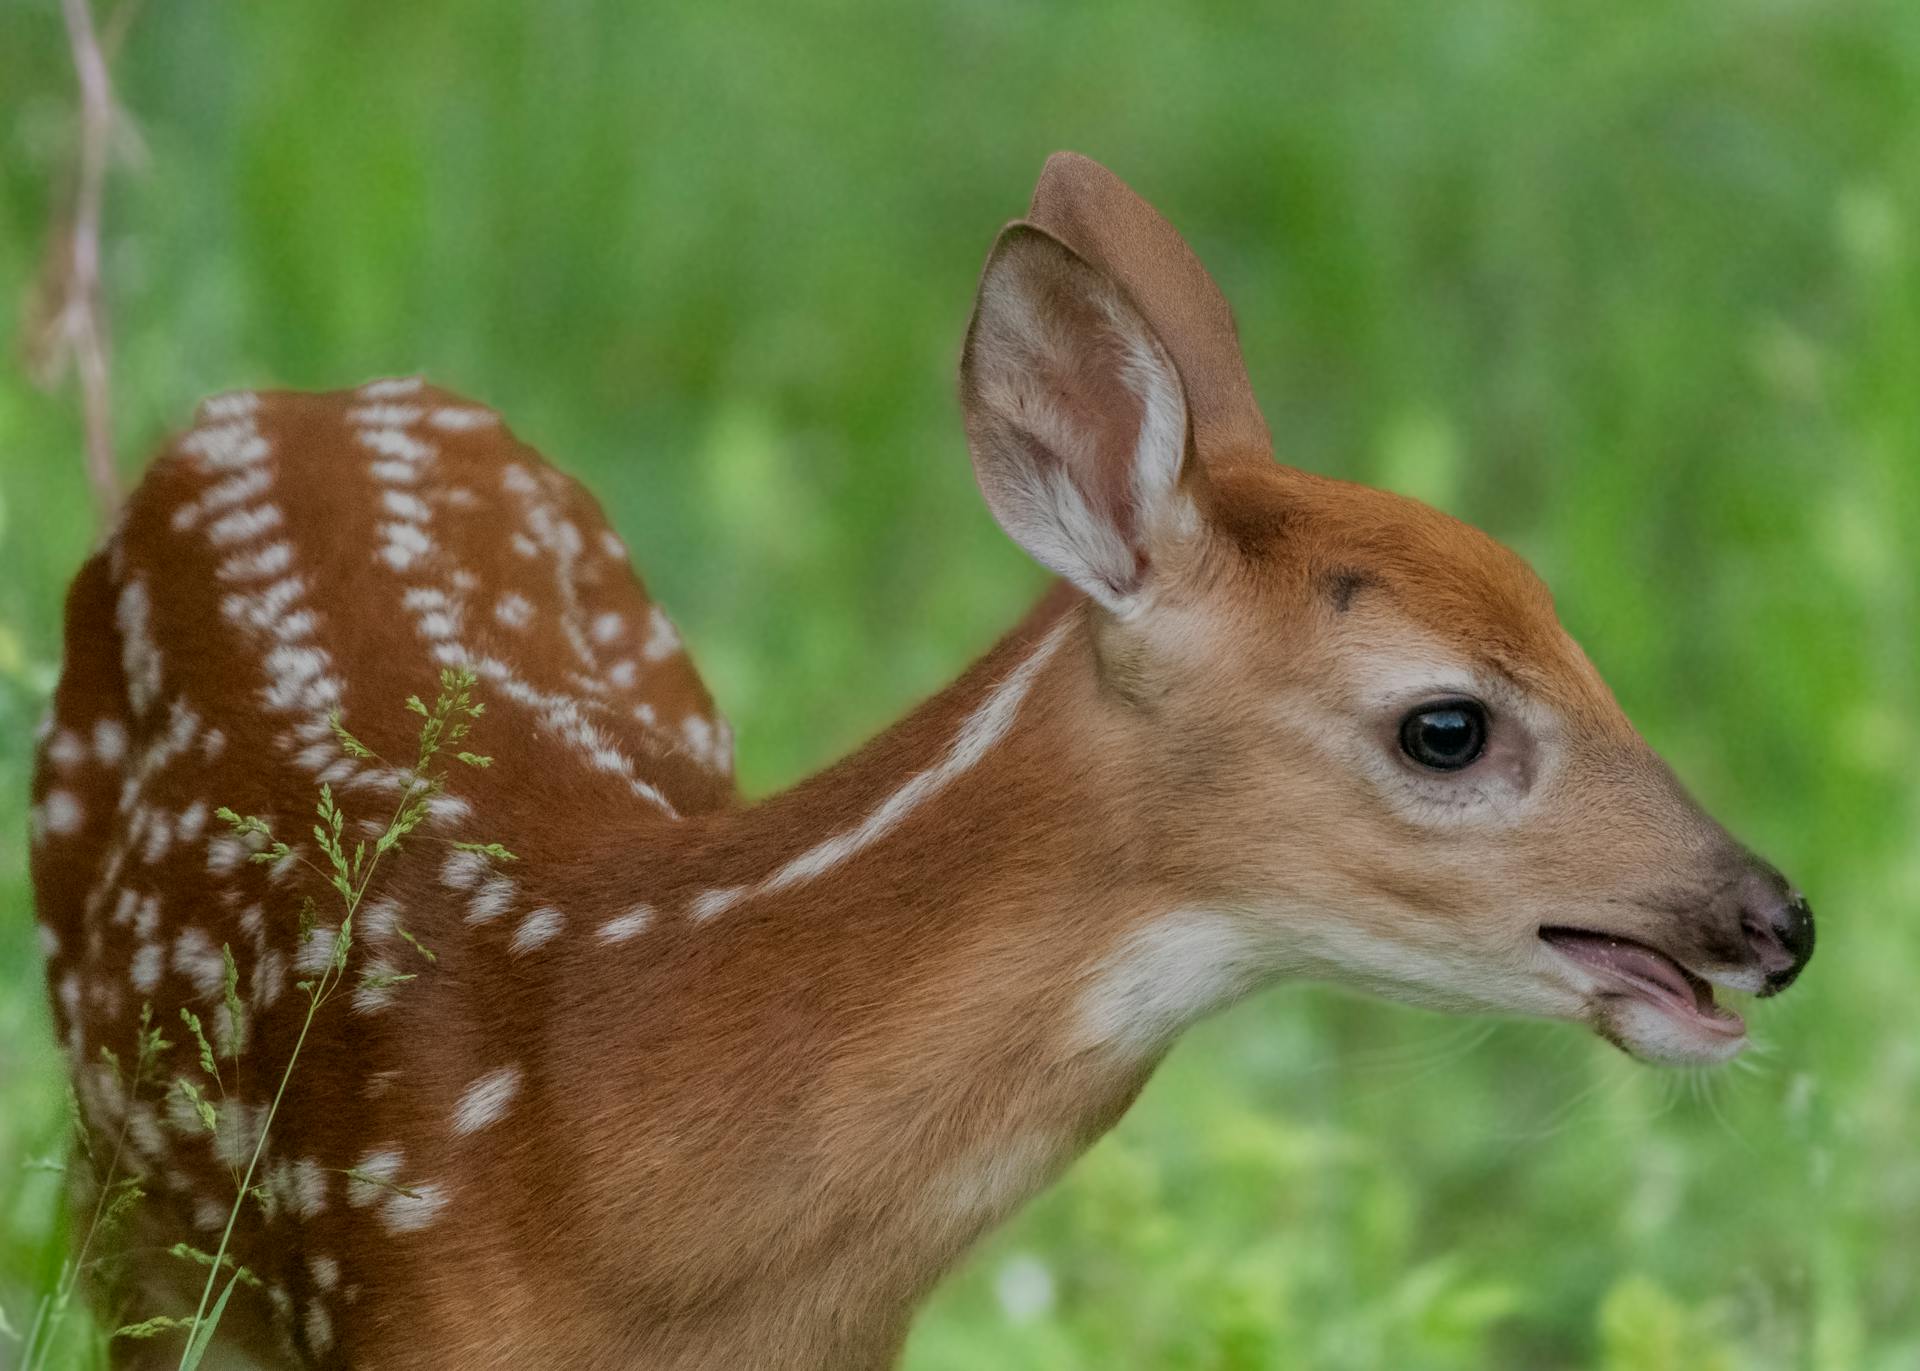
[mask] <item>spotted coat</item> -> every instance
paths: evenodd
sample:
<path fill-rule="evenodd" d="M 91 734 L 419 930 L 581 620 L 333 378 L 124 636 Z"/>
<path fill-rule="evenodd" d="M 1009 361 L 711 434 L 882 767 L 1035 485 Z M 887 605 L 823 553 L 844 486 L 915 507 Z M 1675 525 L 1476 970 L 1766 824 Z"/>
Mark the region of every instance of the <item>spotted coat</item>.
<path fill-rule="evenodd" d="M 389 863 L 359 917 L 355 969 L 337 1007 L 316 1019 L 256 1173 L 267 1202 L 243 1204 L 233 1251 L 266 1282 L 263 1300 L 238 1299 L 230 1313 L 316 1365 L 332 1358 L 337 1318 L 379 1272 L 425 1260 L 452 1194 L 498 1162 L 485 1137 L 518 1111 L 539 1109 L 525 1057 L 534 1049 L 514 1011 L 554 992 L 551 946 L 588 902 L 569 882 L 595 832 L 618 830 L 625 841 L 732 800 L 730 738 L 662 609 L 650 600 L 593 499 L 510 435 L 493 412 L 410 378 L 330 394 L 244 393 L 212 398 L 153 466 L 110 537 L 79 573 L 69 599 L 64 668 L 41 741 L 32 797 L 32 869 L 57 1029 L 70 1057 L 93 1152 L 146 1181 L 129 1246 L 215 1245 L 307 1005 L 296 984 L 321 972 L 333 942 L 324 911 L 338 905 L 310 869 L 312 804 L 325 785 L 349 815 L 349 839 L 384 827 L 403 787 L 401 764 L 348 756 L 329 723 L 335 715 L 384 759 L 411 759 L 419 719 L 403 707 L 410 694 L 433 700 L 442 667 L 472 667 L 486 711 L 471 745 L 511 754 L 511 765 L 457 772 L 426 826 Z M 135 1260 L 119 1307 L 132 1316 L 191 1307 L 197 1269 L 165 1258 Z M 193 1009 L 223 1055 L 234 1043 L 222 994 L 229 948 L 244 1001 L 244 1049 L 214 1083 L 198 1068 L 179 1010 Z M 131 1066 L 143 1004 L 175 1045 L 134 1099 L 103 1053 Z M 293 858 L 266 865 L 213 812 L 219 805 L 262 817 L 295 842 Z M 175 1078 L 192 1081 L 219 1110 L 210 1135 Z M 452 847 L 456 841 L 501 842 L 522 860 L 502 863 Z M 317 937 L 300 942 L 297 909 L 310 894 L 324 913 Z M 572 831 L 541 822 L 557 799 L 594 822 Z M 639 931 L 647 914 L 624 902 L 610 941 Z M 399 934 L 405 929 L 439 954 L 431 968 Z"/>

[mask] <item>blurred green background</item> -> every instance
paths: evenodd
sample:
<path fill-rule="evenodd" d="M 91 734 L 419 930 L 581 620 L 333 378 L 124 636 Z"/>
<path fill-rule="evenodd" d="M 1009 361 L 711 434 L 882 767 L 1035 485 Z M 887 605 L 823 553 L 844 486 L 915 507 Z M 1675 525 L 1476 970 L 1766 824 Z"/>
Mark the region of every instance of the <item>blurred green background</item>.
<path fill-rule="evenodd" d="M 979 262 L 1052 148 L 1072 146 L 1110 163 L 1180 224 L 1233 299 L 1282 460 L 1418 494 L 1508 540 L 1533 560 L 1630 713 L 1714 811 L 1803 883 L 1822 917 L 1822 951 L 1797 991 L 1755 1013 L 1766 1048 L 1745 1068 L 1692 1078 L 1635 1067 L 1572 1027 L 1451 1021 L 1295 986 L 1264 995 L 1190 1035 L 1119 1130 L 950 1282 L 917 1324 L 908 1368 L 1901 1368 L 1920 1367 L 1920 728 L 1920 5 L 1806 0 L 1237 3 L 839 2 L 204 5 L 148 0 L 117 68 L 130 119 L 110 193 L 107 267 L 117 346 L 117 429 L 128 472 L 203 393 L 246 384 L 333 387 L 414 369 L 483 400 L 600 496 L 740 732 L 743 781 L 759 794 L 826 762 L 950 677 L 1019 615 L 1043 579 L 992 526 L 970 485 L 952 370 Z M 21 842 L 29 735 L 57 668 L 61 591 L 93 537 L 72 393 L 40 394 L 11 366 L 0 385 L 0 1304 L 17 1323 L 62 1250 L 50 1178 L 20 1164 L 58 1149 L 62 1075 L 47 1030 Z M 0 1 L 0 302 L 27 296 L 73 146 L 72 77 L 53 0 Z"/>

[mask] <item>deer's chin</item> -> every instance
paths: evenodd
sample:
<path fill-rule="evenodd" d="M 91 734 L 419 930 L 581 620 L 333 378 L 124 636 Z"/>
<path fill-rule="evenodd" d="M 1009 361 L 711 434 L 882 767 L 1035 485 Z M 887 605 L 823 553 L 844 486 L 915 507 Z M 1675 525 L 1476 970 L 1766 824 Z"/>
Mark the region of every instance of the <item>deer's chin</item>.
<path fill-rule="evenodd" d="M 1645 1061 L 1673 1065 L 1716 1065 L 1733 1059 L 1748 1045 L 1748 1037 L 1741 1016 L 1723 1008 L 1716 1017 L 1677 1013 L 1642 1000 L 1613 995 L 1599 995 L 1589 1002 L 1594 1029 L 1630 1055 Z"/>
<path fill-rule="evenodd" d="M 1713 986 L 1663 952 L 1630 939 L 1579 929 L 1550 927 L 1541 929 L 1540 939 L 1562 956 L 1569 969 L 1579 971 L 1587 1019 L 1601 1035 L 1642 1060 L 1674 1064 L 1714 1064 L 1732 1059 L 1747 1045 L 1746 1025 L 1739 1014 L 1715 1001 Z"/>

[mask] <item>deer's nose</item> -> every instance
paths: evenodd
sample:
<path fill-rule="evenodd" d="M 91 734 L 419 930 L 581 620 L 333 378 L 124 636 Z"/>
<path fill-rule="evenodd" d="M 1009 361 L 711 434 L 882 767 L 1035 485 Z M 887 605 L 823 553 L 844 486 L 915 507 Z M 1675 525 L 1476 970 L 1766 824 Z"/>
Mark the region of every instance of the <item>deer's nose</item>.
<path fill-rule="evenodd" d="M 1805 896 L 1790 887 L 1784 878 L 1769 868 L 1759 868 L 1747 875 L 1741 891 L 1741 927 L 1756 963 L 1766 980 L 1760 995 L 1773 995 L 1790 986 L 1809 960 L 1816 944 L 1813 915 Z"/>

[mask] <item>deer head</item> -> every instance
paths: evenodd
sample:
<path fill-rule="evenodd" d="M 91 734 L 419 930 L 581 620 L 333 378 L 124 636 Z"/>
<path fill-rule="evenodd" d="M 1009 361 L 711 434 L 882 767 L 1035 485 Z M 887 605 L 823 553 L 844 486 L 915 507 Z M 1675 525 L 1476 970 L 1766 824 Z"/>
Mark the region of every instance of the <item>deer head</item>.
<path fill-rule="evenodd" d="M 1133 792 L 1163 838 L 1151 862 L 1182 908 L 1200 911 L 1250 977 L 1278 971 L 1324 977 L 1424 1006 L 1576 1018 L 1641 1058 L 1686 1062 L 1731 1058 L 1747 1041 L 1741 1017 L 1714 1002 L 1713 985 L 1772 995 L 1794 980 L 1813 950 L 1808 903 L 1705 813 L 1636 731 L 1587 657 L 1557 621 L 1551 594 L 1518 556 L 1480 532 L 1412 499 L 1276 465 L 1222 295 L 1176 232 L 1113 174 L 1075 154 L 1049 161 L 1029 217 L 1003 231 L 986 264 L 963 358 L 962 395 L 975 472 L 994 517 L 1020 546 L 1087 594 L 1112 752 L 1127 759 Z"/>

